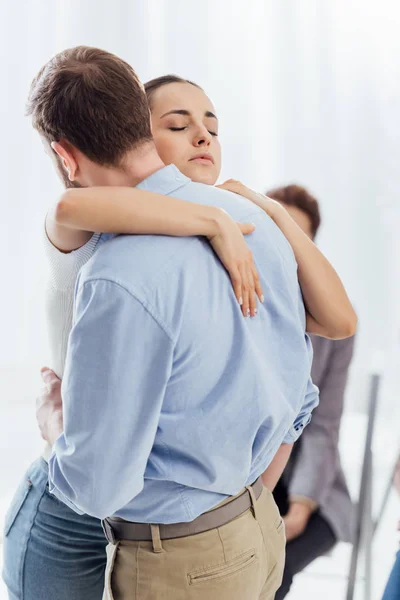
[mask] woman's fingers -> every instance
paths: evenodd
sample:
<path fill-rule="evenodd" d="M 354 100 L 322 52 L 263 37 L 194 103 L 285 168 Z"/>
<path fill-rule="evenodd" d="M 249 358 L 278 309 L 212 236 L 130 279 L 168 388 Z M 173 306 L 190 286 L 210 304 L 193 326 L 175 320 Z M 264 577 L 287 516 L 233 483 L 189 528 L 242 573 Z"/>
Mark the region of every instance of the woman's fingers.
<path fill-rule="evenodd" d="M 245 316 L 255 317 L 257 313 L 257 302 L 255 290 L 255 284 L 253 276 L 252 266 L 250 262 L 248 262 L 243 265 L 243 281 L 242 288 L 246 287 L 246 295 L 248 303 L 245 310 L 246 310 Z"/>
<path fill-rule="evenodd" d="M 253 263 L 252 272 L 252 276 L 254 281 L 255 287 L 255 292 L 260 302 L 263 303 L 264 301 L 264 297 L 262 287 L 260 281 L 259 275 L 257 269 Z"/>
<path fill-rule="evenodd" d="M 217 186 L 218 188 L 240 194 L 240 193 L 245 187 L 240 181 L 232 179 L 230 179 Z"/>
<path fill-rule="evenodd" d="M 242 263 L 239 268 L 241 277 L 242 299 L 243 297 L 242 312 L 244 317 L 250 317 L 250 288 L 248 278 L 247 267 L 245 263 Z"/>
<path fill-rule="evenodd" d="M 243 235 L 245 235 L 252 233 L 254 231 L 256 227 L 253 223 L 237 223 Z"/>
<path fill-rule="evenodd" d="M 262 288 L 257 268 L 256 267 L 251 253 L 248 260 L 251 271 L 252 272 L 248 275 L 248 279 L 254 286 L 255 293 L 258 298 L 260 302 L 264 302 L 264 297 Z M 255 230 L 256 226 L 252 223 L 237 223 L 243 235 L 246 235 L 251 233 Z"/>
<path fill-rule="evenodd" d="M 221 217 L 219 233 L 209 237 L 210 244 L 217 255 L 228 272 L 230 276 L 237 301 L 241 306 L 242 312 L 245 317 L 254 316 L 257 314 L 257 295 L 260 300 L 262 296 L 262 290 L 257 270 L 254 262 L 252 253 L 246 243 L 244 235 L 254 232 L 255 225 L 250 223 L 236 223 L 227 215 Z"/>
<path fill-rule="evenodd" d="M 243 316 L 247 317 L 251 316 L 252 317 L 256 316 L 258 312 L 257 303 L 257 296 L 261 303 L 263 299 L 262 291 L 257 271 L 254 266 L 248 263 L 244 263 L 239 267 L 234 269 L 229 272 L 236 298 L 241 307 Z"/>
<path fill-rule="evenodd" d="M 237 267 L 230 270 L 229 273 L 234 291 L 237 300 L 240 305 L 241 307 L 243 303 L 242 288 L 242 281 L 240 272 L 238 268 Z"/>

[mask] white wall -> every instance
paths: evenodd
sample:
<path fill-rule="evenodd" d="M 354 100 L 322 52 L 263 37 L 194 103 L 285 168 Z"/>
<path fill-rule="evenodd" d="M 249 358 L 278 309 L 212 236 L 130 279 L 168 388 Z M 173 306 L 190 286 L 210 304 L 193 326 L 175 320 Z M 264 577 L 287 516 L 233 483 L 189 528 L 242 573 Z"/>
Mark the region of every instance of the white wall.
<path fill-rule="evenodd" d="M 37 0 L 21 8 L 20 3 L 4 0 L 0 6 L 0 47 L 2 90 L 0 95 L 2 184 L 1 207 L 3 229 L 0 242 L 3 281 L 1 303 L 3 343 L 0 347 L 0 368 L 22 367 L 32 371 L 47 361 L 47 344 L 43 321 L 43 287 L 46 270 L 40 236 L 46 207 L 55 199 L 60 188 L 28 119 L 23 117 L 25 100 L 31 79 L 44 62 L 60 49 L 79 44 L 98 45 L 121 55 L 133 65 L 143 80 L 172 71 L 201 83 L 215 102 L 221 121 L 224 150 L 223 177 L 236 177 L 259 189 L 295 181 L 306 185 L 321 201 L 324 223 L 318 242 L 340 272 L 360 316 L 360 330 L 350 397 L 363 400 L 363 383 L 375 351 L 386 352 L 396 343 L 394 335 L 399 297 L 398 282 L 399 264 L 395 265 L 394 240 L 397 232 L 392 215 L 397 198 L 397 177 L 399 161 L 399 10 L 396 0 L 334 0 L 246 0 L 187 0 L 120 0 L 112 3 L 105 0 Z"/>

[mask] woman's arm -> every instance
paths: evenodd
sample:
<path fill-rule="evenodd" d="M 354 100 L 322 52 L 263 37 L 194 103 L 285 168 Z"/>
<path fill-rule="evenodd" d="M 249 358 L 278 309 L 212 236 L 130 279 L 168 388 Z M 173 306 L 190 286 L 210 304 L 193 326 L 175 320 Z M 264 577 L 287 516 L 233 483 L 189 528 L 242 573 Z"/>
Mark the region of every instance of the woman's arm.
<path fill-rule="evenodd" d="M 239 194 L 249 199 L 265 211 L 275 222 L 292 246 L 298 266 L 298 276 L 307 313 L 307 332 L 324 337 L 334 339 L 340 339 L 349 337 L 355 334 L 357 323 L 357 317 L 339 277 L 334 268 L 317 247 L 295 222 L 281 204 L 261 194 L 254 192 L 239 182 L 230 179 L 219 187 Z"/>
<path fill-rule="evenodd" d="M 208 238 L 213 248 L 230 275 L 237 300 L 241 305 L 244 316 L 256 316 L 256 296 L 263 302 L 262 290 L 252 255 L 242 235 L 254 232 L 254 225 L 237 223 L 224 211 L 216 207 L 199 205 L 178 199 L 128 187 L 93 187 L 89 188 L 70 189 L 64 192 L 59 202 L 47 215 L 46 230 L 50 240 L 61 252 L 70 252 L 85 244 L 94 232 L 126 234 L 155 234 L 175 236 L 189 236 L 202 235 Z"/>

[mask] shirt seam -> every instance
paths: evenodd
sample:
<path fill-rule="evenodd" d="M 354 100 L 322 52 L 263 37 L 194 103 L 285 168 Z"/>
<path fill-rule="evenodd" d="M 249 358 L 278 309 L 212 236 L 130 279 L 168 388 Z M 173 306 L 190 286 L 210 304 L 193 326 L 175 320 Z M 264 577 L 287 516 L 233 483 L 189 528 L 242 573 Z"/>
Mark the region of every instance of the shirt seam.
<path fill-rule="evenodd" d="M 185 497 L 184 492 L 184 488 L 180 487 L 182 488 L 179 491 L 179 492 L 183 506 L 185 510 L 190 521 L 193 520 L 193 512 L 191 502 Z"/>
<path fill-rule="evenodd" d="M 125 286 L 125 285 L 118 281 L 110 278 L 100 277 L 102 278 L 90 278 L 85 280 L 78 288 L 76 294 L 80 293 L 83 287 L 84 287 L 88 284 L 96 282 L 102 282 L 109 283 L 118 287 L 123 290 L 137 302 L 143 307 L 143 308 L 152 318 L 169 339 L 171 343 L 175 344 L 175 340 L 173 335 L 164 321 L 158 315 L 154 314 L 154 309 L 148 302 L 143 300 Z"/>
<path fill-rule="evenodd" d="M 279 227 L 271 217 L 264 211 L 260 209 L 274 224 L 277 228 L 284 239 L 287 245 L 291 252 L 292 258 L 297 266 L 297 262 L 296 257 L 294 253 L 293 248 L 288 240 Z M 252 210 L 251 212 L 245 214 L 240 217 L 241 222 L 246 221 L 253 216 L 260 215 L 260 212 Z M 286 263 L 287 259 L 278 247 L 275 246 L 280 255 Z"/>
<path fill-rule="evenodd" d="M 171 190 L 172 191 L 168 191 L 165 195 L 169 196 L 169 195 L 173 194 L 176 190 L 180 189 L 183 187 L 187 186 L 192 180 L 189 179 L 188 181 L 182 182 Z M 147 191 L 154 191 L 152 190 L 144 190 Z M 157 191 L 156 193 L 158 193 Z"/>

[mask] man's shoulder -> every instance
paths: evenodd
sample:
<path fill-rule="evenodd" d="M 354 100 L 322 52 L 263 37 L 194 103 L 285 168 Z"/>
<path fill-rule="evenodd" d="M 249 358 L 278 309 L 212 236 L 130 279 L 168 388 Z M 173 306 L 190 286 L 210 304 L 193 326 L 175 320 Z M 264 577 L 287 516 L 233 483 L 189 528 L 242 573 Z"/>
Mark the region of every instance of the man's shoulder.
<path fill-rule="evenodd" d="M 256 233 L 255 237 L 262 242 L 263 246 L 273 252 L 276 251 L 282 253 L 291 260 L 294 256 L 291 246 L 279 228 L 271 218 L 259 207 L 249 200 L 235 193 L 209 185 L 195 182 L 189 180 L 187 184 L 174 192 L 173 195 L 181 199 L 190 201 L 205 205 L 218 207 L 224 210 L 235 220 L 239 222 L 253 222 L 256 226 Z"/>
<path fill-rule="evenodd" d="M 181 262 L 193 252 L 198 252 L 198 246 L 209 246 L 206 242 L 198 238 L 188 237 L 183 238 L 157 235 L 119 235 L 117 236 L 105 236 L 94 254 L 81 270 L 79 279 L 80 285 L 90 280 L 107 280 L 122 286 L 135 294 L 146 287 L 147 293 L 155 286 L 163 280 L 168 272 L 176 267 L 177 261 Z"/>
<path fill-rule="evenodd" d="M 234 193 L 214 186 L 196 182 L 189 180 L 186 185 L 175 191 L 171 195 L 194 202 L 206 205 L 215 206 L 222 208 L 234 218 L 238 220 L 245 215 L 260 214 L 267 218 L 264 212 L 257 206 L 246 198 Z"/>

